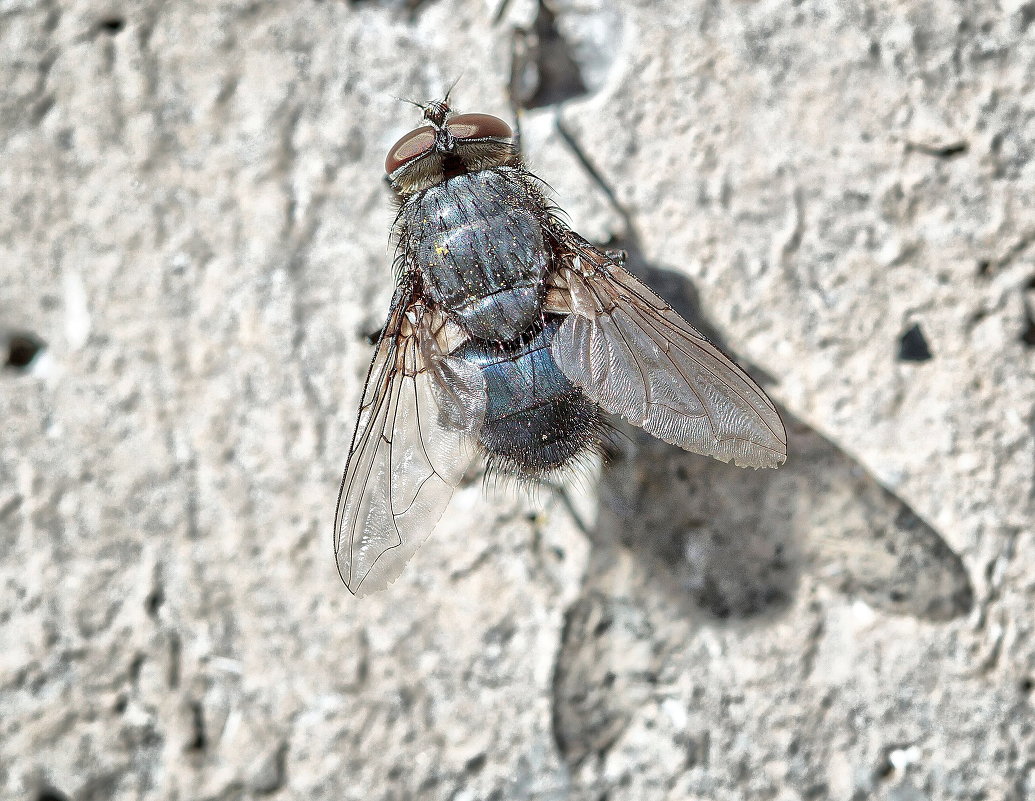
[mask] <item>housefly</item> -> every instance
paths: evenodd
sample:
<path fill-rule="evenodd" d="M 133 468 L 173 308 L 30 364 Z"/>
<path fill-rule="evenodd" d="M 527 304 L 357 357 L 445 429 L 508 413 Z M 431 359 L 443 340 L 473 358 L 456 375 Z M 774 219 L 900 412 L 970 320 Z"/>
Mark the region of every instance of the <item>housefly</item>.
<path fill-rule="evenodd" d="M 452 492 L 475 457 L 484 455 L 490 469 L 524 478 L 541 477 L 563 469 L 604 446 L 608 430 L 605 414 L 617 415 L 667 443 L 741 466 L 778 467 L 786 458 L 786 431 L 772 402 L 747 374 L 621 266 L 621 259 L 597 248 L 560 221 L 539 180 L 523 166 L 511 128 L 501 119 L 481 113 L 457 114 L 444 99 L 423 107 L 423 125 L 406 134 L 389 150 L 384 169 L 399 206 L 395 229 L 397 286 L 369 369 L 337 505 L 334 536 L 337 565 L 347 588 L 358 595 L 378 590 L 393 581 L 439 519 Z"/>

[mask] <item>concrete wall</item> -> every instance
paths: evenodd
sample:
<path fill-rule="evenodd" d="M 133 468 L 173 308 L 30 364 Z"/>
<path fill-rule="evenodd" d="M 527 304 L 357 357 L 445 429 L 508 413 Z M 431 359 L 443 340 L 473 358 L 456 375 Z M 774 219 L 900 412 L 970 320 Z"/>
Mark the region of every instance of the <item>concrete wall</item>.
<path fill-rule="evenodd" d="M 1035 413 L 1035 5 L 1021 2 L 596 2 L 508 3 L 453 0 L 414 2 L 7 2 L 0 2 L 0 346 L 0 728 L 0 797 L 7 799 L 629 799 L 1017 799 L 1034 797 Z M 380 172 L 388 146 L 419 119 L 398 97 L 432 99 L 457 78 L 455 105 L 508 117 L 511 29 L 539 19 L 519 86 L 525 153 L 580 232 L 628 248 L 631 266 L 740 358 L 778 401 L 791 433 L 791 461 L 778 472 L 743 472 L 656 444 L 628 429 L 612 465 L 583 475 L 567 492 L 484 494 L 477 480 L 459 490 L 439 528 L 390 590 L 357 602 L 339 582 L 330 545 L 333 510 L 365 370 L 391 294 L 391 203 Z"/>

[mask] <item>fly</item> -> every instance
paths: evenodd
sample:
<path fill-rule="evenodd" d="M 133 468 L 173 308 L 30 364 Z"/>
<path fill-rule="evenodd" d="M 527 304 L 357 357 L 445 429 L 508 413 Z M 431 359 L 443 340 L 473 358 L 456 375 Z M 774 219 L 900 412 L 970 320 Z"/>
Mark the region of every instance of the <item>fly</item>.
<path fill-rule="evenodd" d="M 394 580 L 439 519 L 452 493 L 474 458 L 483 455 L 490 469 L 525 478 L 537 478 L 565 469 L 604 447 L 608 433 L 607 414 L 615 415 L 680 448 L 746 467 L 778 467 L 786 458 L 786 433 L 776 408 L 756 382 L 624 268 L 619 259 L 589 243 L 559 219 L 540 182 L 522 163 L 511 128 L 501 119 L 485 114 L 455 114 L 444 99 L 423 107 L 424 124 L 402 137 L 390 150 L 384 166 L 399 206 L 395 229 L 397 286 L 368 372 L 337 505 L 334 536 L 336 562 L 346 587 L 356 595 L 377 591 Z"/>

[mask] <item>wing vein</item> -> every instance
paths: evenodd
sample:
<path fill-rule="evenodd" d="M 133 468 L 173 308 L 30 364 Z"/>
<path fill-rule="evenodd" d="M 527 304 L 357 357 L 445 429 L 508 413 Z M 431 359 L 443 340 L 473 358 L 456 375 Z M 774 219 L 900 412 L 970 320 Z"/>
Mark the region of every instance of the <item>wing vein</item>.
<path fill-rule="evenodd" d="M 553 348 L 562 371 L 607 411 L 618 414 L 653 435 L 684 448 L 747 466 L 778 466 L 786 457 L 786 436 L 778 411 L 762 389 L 733 361 L 688 324 L 666 303 L 615 261 L 558 222 L 548 229 L 557 262 L 560 291 L 567 289 L 567 302 L 554 302 L 559 309 L 567 305 L 569 318 Z"/>

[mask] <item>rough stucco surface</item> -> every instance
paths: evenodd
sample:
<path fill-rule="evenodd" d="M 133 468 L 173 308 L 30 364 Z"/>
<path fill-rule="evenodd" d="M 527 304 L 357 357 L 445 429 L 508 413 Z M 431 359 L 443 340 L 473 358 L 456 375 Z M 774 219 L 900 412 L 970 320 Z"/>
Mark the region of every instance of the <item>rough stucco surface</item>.
<path fill-rule="evenodd" d="M 1035 514 L 1033 508 L 1035 389 L 1035 7 L 1032 3 L 553 2 L 557 37 L 543 39 L 541 96 L 522 117 L 526 154 L 583 234 L 627 247 L 631 266 L 747 363 L 781 405 L 793 438 L 790 463 L 778 472 L 741 472 L 629 434 L 613 463 L 572 490 L 571 509 L 554 494 L 484 496 L 477 478 L 457 492 L 441 525 L 390 590 L 358 602 L 340 585 L 331 554 L 332 511 L 366 365 L 392 289 L 387 236 L 393 214 L 380 171 L 388 146 L 418 120 L 396 97 L 434 98 L 462 73 L 453 97 L 459 107 L 506 116 L 511 28 L 534 21 L 535 4 L 513 0 L 495 25 L 495 2 L 112 2 L 40 3 L 0 0 L 0 334 L 9 365 L 0 372 L 0 791 L 2 799 L 740 799 L 958 799 L 1035 797 Z M 902 360 L 902 335 L 918 324 L 932 358 Z M 547 91 L 558 64 L 579 71 L 577 91 Z M 16 346 L 29 333 L 46 347 L 24 367 Z"/>

